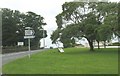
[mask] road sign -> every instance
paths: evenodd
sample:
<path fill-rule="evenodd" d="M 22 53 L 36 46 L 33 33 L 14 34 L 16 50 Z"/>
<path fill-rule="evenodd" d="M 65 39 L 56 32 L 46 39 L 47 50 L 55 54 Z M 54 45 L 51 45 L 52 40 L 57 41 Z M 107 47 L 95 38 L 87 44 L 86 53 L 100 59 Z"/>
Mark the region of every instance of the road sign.
<path fill-rule="evenodd" d="M 24 39 L 33 38 L 35 38 L 35 36 L 24 36 Z"/>
<path fill-rule="evenodd" d="M 25 30 L 25 36 L 29 36 L 34 35 L 34 31 L 32 30 Z"/>
<path fill-rule="evenodd" d="M 23 46 L 24 44 L 24 42 L 18 42 L 18 46 Z"/>
<path fill-rule="evenodd" d="M 28 55 L 30 59 L 30 49 L 31 51 L 30 46 L 30 40 L 31 38 L 35 38 L 34 34 L 35 34 L 34 30 L 30 27 L 25 27 L 25 34 L 24 39 L 28 39 L 28 44 L 29 54 Z"/>

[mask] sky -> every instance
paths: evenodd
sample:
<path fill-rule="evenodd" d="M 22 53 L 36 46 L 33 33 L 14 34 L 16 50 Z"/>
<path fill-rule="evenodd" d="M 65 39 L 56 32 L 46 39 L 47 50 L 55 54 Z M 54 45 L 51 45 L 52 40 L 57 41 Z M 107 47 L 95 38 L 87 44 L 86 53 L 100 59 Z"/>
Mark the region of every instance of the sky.
<path fill-rule="evenodd" d="M 48 25 L 44 26 L 44 29 L 48 31 L 47 32 L 48 37 L 46 38 L 45 39 L 45 45 L 48 47 L 52 46 L 53 47 L 57 47 L 56 45 L 52 45 L 51 43 L 50 36 L 52 33 L 57 27 L 55 16 L 56 16 L 60 13 L 62 12 L 62 5 L 63 3 L 72 1 L 74 0 L 0 0 L 0 8 L 9 8 L 13 10 L 19 10 L 19 11 L 24 13 L 30 11 L 35 12 L 35 13 L 40 15 L 44 17 L 45 18 L 44 22 L 48 23 L 46 24 Z M 120 1 L 118 0 L 111 0 L 112 2 L 116 1 Z M 41 44 L 43 44 L 43 40 L 41 40 Z M 81 42 L 83 43 L 86 41 L 82 42 L 84 41 Z"/>

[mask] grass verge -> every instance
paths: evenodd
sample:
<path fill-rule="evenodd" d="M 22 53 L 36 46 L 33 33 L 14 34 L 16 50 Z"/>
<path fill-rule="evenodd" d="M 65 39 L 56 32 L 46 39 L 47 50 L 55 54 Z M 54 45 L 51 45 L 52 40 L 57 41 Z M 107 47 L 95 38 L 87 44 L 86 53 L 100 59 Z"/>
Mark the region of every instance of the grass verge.
<path fill-rule="evenodd" d="M 101 48 L 100 50 L 96 49 L 95 50 L 97 51 L 93 52 L 90 52 L 89 49 L 85 48 L 68 48 L 63 50 L 65 50 L 65 52 L 64 53 L 60 53 L 55 49 L 50 50 L 41 52 L 36 54 L 33 54 L 30 59 L 27 57 L 23 57 L 25 58 L 18 59 L 10 63 L 4 65 L 3 68 L 3 73 L 6 74 L 118 74 L 118 49 L 112 48 L 105 48 L 107 49 Z"/>

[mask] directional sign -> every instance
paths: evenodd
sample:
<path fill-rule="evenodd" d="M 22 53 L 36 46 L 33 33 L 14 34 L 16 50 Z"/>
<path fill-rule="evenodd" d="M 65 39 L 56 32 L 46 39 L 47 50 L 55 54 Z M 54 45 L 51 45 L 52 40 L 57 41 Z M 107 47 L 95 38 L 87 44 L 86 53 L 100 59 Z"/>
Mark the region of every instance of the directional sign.
<path fill-rule="evenodd" d="M 28 55 L 30 59 L 30 49 L 31 51 L 30 46 L 30 40 L 31 38 L 35 38 L 34 34 L 35 34 L 34 30 L 30 27 L 25 27 L 25 34 L 24 38 L 27 39 L 28 39 L 28 44 L 29 54 Z"/>
<path fill-rule="evenodd" d="M 34 35 L 34 31 L 32 30 L 25 30 L 25 36 L 29 36 Z"/>
<path fill-rule="evenodd" d="M 35 36 L 24 36 L 25 39 L 30 38 L 35 38 Z"/>

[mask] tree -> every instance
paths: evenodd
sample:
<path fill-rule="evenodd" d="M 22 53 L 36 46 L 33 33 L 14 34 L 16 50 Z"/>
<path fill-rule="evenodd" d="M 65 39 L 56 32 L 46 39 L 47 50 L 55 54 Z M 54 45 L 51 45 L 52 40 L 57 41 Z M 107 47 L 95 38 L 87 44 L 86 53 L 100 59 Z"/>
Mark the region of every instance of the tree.
<path fill-rule="evenodd" d="M 120 21 L 119 23 L 120 19 L 120 7 L 119 9 L 120 5 L 120 1 L 118 4 L 118 27 L 116 27 L 116 33 L 119 38 L 120 38 L 120 29 L 119 31 L 120 27 Z"/>
<path fill-rule="evenodd" d="M 64 30 L 63 29 L 67 31 L 68 30 L 72 31 L 71 32 L 69 35 L 69 32 L 63 32 L 65 31 L 60 32 L 63 34 L 67 34 L 63 37 L 67 37 L 68 34 L 69 36 L 68 40 L 69 39 L 70 39 L 74 37 L 76 38 L 80 38 L 82 37 L 86 38 L 89 44 L 91 52 L 92 51 L 94 50 L 93 44 L 93 40 L 94 41 L 96 40 L 98 43 L 98 49 L 99 47 L 99 41 L 103 40 L 106 39 L 104 40 L 109 40 L 113 34 L 114 33 L 111 33 L 111 31 L 113 27 L 113 22 L 114 24 L 116 22 L 116 17 L 117 12 L 112 10 L 115 10 L 116 9 L 117 3 L 99 2 L 83 2 L 85 3 L 81 2 L 67 2 L 62 5 L 62 9 L 63 11 L 59 14 L 56 16 L 57 21 L 56 19 L 56 21 L 59 29 L 60 28 L 62 30 Z M 106 31 L 104 30 L 110 30 L 109 32 L 110 34 L 107 35 L 107 39 L 103 37 L 100 36 L 105 36 Z M 70 29 L 74 27 L 69 28 L 66 26 L 73 26 L 73 25 L 77 26 L 77 27 L 71 30 Z M 107 18 L 108 16 L 112 17 L 112 19 L 115 19 L 115 20 L 111 20 L 110 18 L 108 18 L 108 21 Z M 103 35 L 99 35 L 99 33 L 97 32 L 104 32 Z M 99 30 L 103 30 L 101 31 L 97 31 Z M 108 9 L 111 8 L 111 10 Z M 116 14 L 114 15 L 113 15 L 114 13 Z M 77 31 L 77 32 L 74 31 L 78 30 Z M 115 6 L 115 9 L 114 8 Z M 108 23 L 110 24 L 107 24 Z"/>
<path fill-rule="evenodd" d="M 41 16 L 36 14 L 37 13 L 31 12 L 27 12 L 27 14 L 24 21 L 25 25 L 25 27 L 29 27 L 33 28 L 33 29 L 35 32 L 35 37 L 36 38 L 32 39 L 31 43 L 32 43 L 31 47 L 32 46 L 35 48 L 39 48 L 40 44 L 39 43 L 41 42 L 39 42 L 42 37 L 43 39 L 43 31 L 44 33 L 44 38 L 47 37 L 47 33 L 46 30 L 43 30 L 42 26 L 46 25 L 46 22 L 45 24 L 43 20 L 45 19 Z"/>
<path fill-rule="evenodd" d="M 110 26 L 108 25 L 101 25 L 97 30 L 97 34 L 98 32 L 97 36 L 99 37 L 99 41 L 104 41 L 104 48 L 106 48 L 106 41 L 112 40 L 111 39 L 111 38 L 113 35 L 113 33 Z"/>
<path fill-rule="evenodd" d="M 57 44 L 58 39 L 60 36 L 60 34 L 58 34 L 62 31 L 58 28 L 54 31 L 53 32 L 50 38 L 51 38 L 52 42 L 53 43 Z"/>
<path fill-rule="evenodd" d="M 115 31 L 119 28 L 117 28 L 118 26 L 117 22 L 118 24 L 118 16 L 117 18 L 118 14 L 118 10 L 117 12 L 118 8 L 118 4 L 116 3 L 110 3 L 112 2 L 105 4 L 107 3 L 105 3 L 101 2 L 103 3 L 98 3 L 99 7 L 97 9 L 101 14 L 103 17 L 103 19 L 100 28 L 99 26 L 96 32 L 99 31 L 99 33 L 97 33 L 97 37 L 98 41 L 102 41 L 100 40 L 104 41 L 104 47 L 106 42 L 107 41 L 111 40 L 111 39 L 113 35 L 114 34 L 118 36 L 117 32 L 116 34 L 117 31 Z M 104 6 L 104 10 L 103 8 Z"/>
<path fill-rule="evenodd" d="M 74 37 L 77 32 L 76 27 L 75 25 L 71 25 L 67 26 L 64 30 L 63 28 L 62 33 L 60 37 L 60 41 L 64 44 L 63 45 L 65 48 L 70 47 L 74 47 L 75 45 L 75 37 Z M 74 30 L 74 31 L 73 32 L 73 30 Z"/>
<path fill-rule="evenodd" d="M 46 25 L 46 22 L 45 24 L 43 20 L 45 19 L 41 16 L 36 14 L 37 13 L 32 12 L 28 12 L 25 14 L 20 12 L 16 10 L 12 10 L 5 8 L 3 8 L 2 11 L 2 35 L 3 39 L 2 37 L 3 46 L 15 46 L 17 42 L 25 42 L 25 45 L 27 45 L 27 40 L 24 39 L 25 27 L 32 27 L 35 32 L 35 38 L 31 40 L 32 46 L 37 49 L 39 46 L 40 45 L 39 42 L 40 39 L 43 38 L 43 32 L 45 33 L 44 37 L 47 37 L 47 33 L 46 30 L 39 30 L 44 28 L 41 27 L 44 25 Z"/>
<path fill-rule="evenodd" d="M 16 29 L 17 31 L 16 26 L 16 22 L 13 15 L 14 12 L 12 10 L 8 9 L 2 9 L 2 38 L 3 36 L 2 40 L 3 44 L 2 42 L 3 46 L 9 46 L 17 44 L 16 43 Z M 13 30 L 13 28 L 14 28 L 14 29 Z"/>
<path fill-rule="evenodd" d="M 93 44 L 94 36 L 94 32 L 93 34 L 95 26 L 91 26 L 93 25 L 97 24 L 96 23 L 95 15 L 90 12 L 86 15 L 85 13 L 89 10 L 86 10 L 86 5 L 88 4 L 84 3 L 81 3 L 77 2 L 79 3 L 69 2 L 67 4 L 67 2 L 62 6 L 63 12 L 59 15 L 63 16 L 60 18 L 64 19 L 62 21 L 66 21 L 68 23 L 70 23 L 70 25 L 66 24 L 69 26 L 78 25 L 78 26 L 74 28 L 74 31 L 76 30 L 77 32 L 73 32 L 73 28 L 71 31 L 70 28 L 64 27 L 66 28 L 62 27 L 63 28 L 66 30 L 70 29 L 69 30 L 72 32 L 68 32 L 62 33 L 64 34 L 66 33 L 67 36 L 65 37 L 69 36 L 69 40 L 70 39 L 74 37 L 78 37 L 77 38 L 81 37 L 85 37 L 88 41 L 91 48 L 90 50 L 93 50 Z M 91 24 L 87 24 L 90 22 L 91 22 Z M 81 11 L 84 11 L 82 12 L 80 12 L 80 11 L 81 8 Z M 60 22 L 61 21 L 58 21 L 56 22 Z M 62 23 L 63 23 L 65 22 L 61 22 Z M 79 37 L 78 35 L 79 33 Z M 68 34 L 69 33 L 71 34 Z"/>

